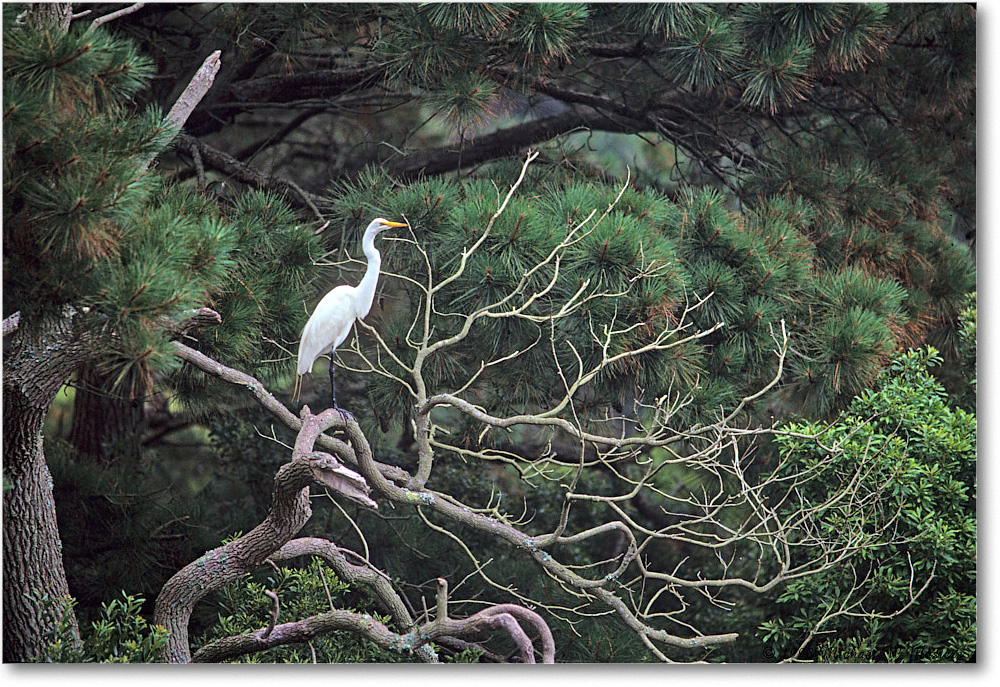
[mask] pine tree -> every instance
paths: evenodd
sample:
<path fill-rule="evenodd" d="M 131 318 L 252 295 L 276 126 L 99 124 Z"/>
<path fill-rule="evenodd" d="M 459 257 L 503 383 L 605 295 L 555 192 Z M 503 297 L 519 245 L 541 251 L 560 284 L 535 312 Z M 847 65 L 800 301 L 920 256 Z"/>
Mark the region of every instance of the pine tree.
<path fill-rule="evenodd" d="M 308 281 L 314 238 L 279 198 L 267 193 L 251 194 L 227 209 L 147 168 L 145 161 L 161 153 L 176 132 L 155 107 L 133 114 L 127 105 L 153 76 L 152 64 L 135 47 L 100 28 L 77 24 L 66 31 L 49 23 L 18 20 L 19 7 L 4 7 L 4 310 L 20 319 L 5 356 L 5 491 L 5 576 L 20 583 L 5 587 L 5 659 L 23 660 L 39 649 L 39 603 L 57 601 L 68 592 L 61 565 L 49 560 L 60 547 L 51 504 L 51 483 L 40 444 L 42 419 L 60 385 L 74 370 L 94 370 L 108 384 L 100 390 L 127 403 L 145 399 L 166 385 L 191 388 L 169 346 L 198 308 L 214 306 L 222 321 L 205 345 L 223 359 L 266 372 L 274 351 L 266 342 L 290 339 L 301 321 L 301 313 L 283 307 Z M 42 545 L 23 543 L 24 536 L 39 537 Z"/>
<path fill-rule="evenodd" d="M 462 332 L 463 317 L 500 299 L 526 306 L 523 317 L 479 317 L 460 345 L 443 348 L 421 362 L 428 393 L 453 389 L 492 360 L 462 394 L 484 412 L 505 416 L 550 408 L 574 376 L 620 354 L 574 395 L 573 421 L 595 431 L 649 420 L 650 400 L 673 394 L 686 399 L 669 418 L 674 427 L 710 426 L 776 374 L 775 336 L 790 335 L 780 384 L 741 408 L 739 422 L 768 424 L 773 416 L 832 420 L 874 385 L 897 351 L 932 343 L 952 367 L 960 361 L 959 318 L 975 285 L 975 8 L 966 5 L 792 4 L 315 4 L 164 5 L 152 2 L 98 28 L 88 26 L 120 5 L 95 5 L 87 18 L 4 5 L 4 358 L 6 512 L 49 502 L 44 457 L 32 447 L 54 394 L 67 378 L 77 387 L 72 450 L 50 452 L 72 484 L 101 485 L 112 475 L 142 475 L 140 492 L 151 494 L 173 479 L 170 448 L 136 438 L 167 435 L 174 426 L 210 428 L 214 462 L 198 475 L 216 490 L 235 482 L 213 537 L 265 504 L 274 467 L 286 459 L 261 433 L 268 417 L 245 407 L 245 396 L 178 362 L 170 343 L 182 332 L 197 339 L 197 349 L 280 390 L 289 382 L 295 341 L 308 310 L 328 287 L 356 279 L 358 234 L 372 217 L 407 218 L 413 233 L 385 240 L 378 306 L 336 358 L 350 407 L 382 459 L 410 468 L 421 462 L 413 447 L 414 392 L 407 384 L 426 276 L 439 283 L 456 270 L 520 172 L 525 148 L 541 154 L 459 277 L 437 292 L 428 323 L 438 339 Z M 525 430 L 498 431 L 443 410 L 432 486 L 490 510 L 495 491 L 520 493 L 540 454 L 566 458 Z M 624 471 L 656 463 L 655 493 L 620 502 L 629 519 L 660 527 L 664 494 L 704 482 L 652 450 Z M 178 134 L 163 118 L 194 69 L 215 48 L 224 53 L 215 85 Z M 655 570 L 673 570 L 679 558 L 707 568 L 717 561 L 682 542 L 646 549 Z M 547 483 L 536 491 L 539 528 L 558 526 L 562 492 Z M 372 552 L 383 568 L 408 578 L 424 561 Z M 590 489 L 613 494 L 609 474 L 596 465 L 578 476 Z M 680 321 L 695 338 L 673 335 L 672 346 L 634 354 Z M 465 450 L 492 452 L 501 468 L 472 472 Z M 417 522 L 406 540 L 449 560 Z M 581 530 L 604 522 L 598 511 L 579 508 L 569 518 Z M 190 315 L 207 306 L 222 322 L 187 330 Z M 529 585 L 538 569 L 511 560 L 508 574 Z M 507 559 L 506 546 L 480 537 L 477 552 Z M 697 617 L 725 624 L 714 611 L 685 596 Z M 83 613 L 121 591 L 100 589 L 80 608 Z M 51 503 L 38 529 L 57 544 Z M 136 529 L 110 546 L 113 555 L 143 538 Z M 577 546 L 580 566 L 600 557 L 596 547 Z M 545 319 L 574 298 L 585 302 L 551 322 Z M 165 551 L 139 551 L 146 561 L 170 559 Z M 559 244 L 586 219 L 578 241 Z M 369 521 L 365 532 L 395 533 Z M 621 329 L 603 349 L 601 333 Z M 136 584 L 152 566 L 135 565 Z M 59 519 L 64 541 L 74 525 Z M 42 592 L 65 595 L 66 583 Z"/>

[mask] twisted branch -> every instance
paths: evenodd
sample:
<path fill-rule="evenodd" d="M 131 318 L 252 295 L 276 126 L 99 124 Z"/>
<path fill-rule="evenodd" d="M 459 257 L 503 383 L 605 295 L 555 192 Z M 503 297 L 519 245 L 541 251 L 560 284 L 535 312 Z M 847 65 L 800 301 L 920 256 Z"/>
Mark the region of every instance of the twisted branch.
<path fill-rule="evenodd" d="M 342 475 L 345 469 L 329 454 L 313 452 L 312 447 L 322 432 L 344 419 L 335 408 L 314 416 L 306 406 L 302 411 L 302 427 L 296 440 L 292 460 L 281 467 L 275 477 L 272 503 L 266 519 L 246 534 L 205 554 L 179 571 L 166 582 L 157 599 L 155 609 L 155 622 L 170 631 L 170 638 L 161 656 L 167 662 L 186 663 L 191 660 L 188 632 L 189 619 L 194 607 L 204 596 L 252 571 L 298 532 L 311 515 L 308 493 L 310 484 L 333 470 Z M 364 491 L 356 485 L 356 491 Z"/>

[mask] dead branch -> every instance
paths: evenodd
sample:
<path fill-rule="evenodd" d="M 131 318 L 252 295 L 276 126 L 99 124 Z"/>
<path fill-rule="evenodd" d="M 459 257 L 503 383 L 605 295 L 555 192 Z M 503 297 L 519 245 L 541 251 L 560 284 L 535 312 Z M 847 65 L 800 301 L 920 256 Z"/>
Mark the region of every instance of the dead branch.
<path fill-rule="evenodd" d="M 415 622 L 402 599 L 393 587 L 387 575 L 369 564 L 357 565 L 348 561 L 345 552 L 352 553 L 329 540 L 313 537 L 305 537 L 289 541 L 271 555 L 269 560 L 282 561 L 305 555 L 317 556 L 326 562 L 341 579 L 353 584 L 363 584 L 369 588 L 400 629 L 408 631 L 415 627 Z M 437 659 L 436 654 L 431 647 L 426 646 L 417 651 L 422 660 L 434 663 Z"/>
<path fill-rule="evenodd" d="M 302 643 L 333 632 L 346 630 L 365 637 L 382 648 L 398 652 L 412 652 L 442 637 L 475 635 L 486 629 L 502 629 L 508 632 L 518 645 L 524 663 L 534 663 L 534 645 L 517 620 L 529 622 L 540 634 L 543 663 L 554 663 L 554 644 L 548 627 L 537 613 L 510 603 L 489 608 L 465 619 L 438 619 L 420 626 L 405 634 L 396 633 L 369 615 L 343 610 L 334 610 L 276 626 L 269 631 L 265 628 L 246 634 L 217 640 L 203 646 L 194 656 L 195 662 L 218 662 L 292 643 Z"/>
<path fill-rule="evenodd" d="M 102 25 L 142 9 L 147 3 L 145 2 L 137 2 L 132 5 L 110 13 L 101 17 L 94 19 L 91 25 L 91 28 L 95 28 Z"/>
<path fill-rule="evenodd" d="M 255 188 L 276 190 L 287 194 L 289 201 L 301 208 L 308 209 L 323 222 L 323 217 L 317 208 L 320 198 L 300 188 L 297 184 L 279 177 L 268 175 L 224 152 L 186 134 L 182 134 L 177 140 L 177 147 L 200 159 L 204 167 L 213 169 Z"/>
<path fill-rule="evenodd" d="M 14 331 L 18 328 L 20 321 L 20 313 L 19 311 L 2 320 L 2 336 L 6 337 L 10 333 Z"/>
<path fill-rule="evenodd" d="M 175 102 L 165 118 L 168 126 L 179 132 L 194 110 L 210 89 L 221 66 L 221 51 L 217 50 L 208 56 L 192 78 L 183 92 Z M 152 163 L 157 154 L 153 154 L 144 161 L 142 167 L 146 168 Z M 132 11 L 139 8 L 134 5 Z M 140 6 L 145 3 L 135 3 Z"/>
<path fill-rule="evenodd" d="M 175 355 L 211 375 L 228 383 L 247 389 L 260 405 L 273 414 L 286 426 L 297 432 L 302 428 L 301 420 L 297 417 L 269 391 L 261 382 L 251 375 L 224 365 L 184 344 L 174 341 L 170 344 Z M 351 465 L 358 465 L 352 447 L 341 441 L 323 433 L 317 440 L 318 445 L 342 458 Z M 376 468 L 385 478 L 397 481 L 407 481 L 411 475 L 400 468 L 376 462 Z M 342 427 L 345 420 L 336 418 L 328 427 Z"/>

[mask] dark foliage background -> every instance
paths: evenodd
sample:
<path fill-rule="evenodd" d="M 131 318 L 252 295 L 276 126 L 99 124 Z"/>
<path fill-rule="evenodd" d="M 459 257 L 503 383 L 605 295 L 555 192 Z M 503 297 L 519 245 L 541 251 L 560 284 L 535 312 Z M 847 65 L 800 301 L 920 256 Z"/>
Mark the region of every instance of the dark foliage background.
<path fill-rule="evenodd" d="M 356 279 L 359 235 L 371 217 L 406 218 L 436 275 L 451 270 L 518 174 L 525 149 L 542 151 L 522 189 L 464 275 L 441 294 L 440 309 L 464 313 L 505 294 L 590 210 L 606 208 L 628 184 L 606 222 L 567 252 L 564 272 L 534 312 L 543 316 L 581 287 L 628 294 L 604 299 L 560 322 L 567 336 L 606 322 L 644 323 L 620 347 L 640 346 L 653 328 L 674 322 L 696 298 L 715 294 L 690 314 L 697 328 L 726 324 L 711 336 L 615 366 L 594 381 L 581 408 L 583 421 L 599 426 L 605 411 L 671 388 L 693 394 L 676 425 L 704 422 L 765 384 L 775 372 L 772 334 L 783 320 L 792 339 L 782 384 L 745 410 L 744 422 L 849 423 L 871 412 L 870 403 L 908 403 L 927 395 L 911 444 L 956 404 L 975 412 L 966 307 L 976 282 L 976 9 L 965 4 L 149 4 L 93 32 L 77 19 L 64 39 L 18 26 L 22 5 L 4 4 L 4 317 L 41 318 L 69 305 L 86 311 L 83 327 L 115 326 L 122 335 L 59 393 L 47 420 L 46 442 L 71 593 L 84 626 L 122 591 L 152 599 L 167 577 L 202 551 L 261 520 L 290 436 L 238 391 L 182 366 L 169 354 L 163 320 L 204 305 L 220 312 L 222 323 L 197 332 L 198 350 L 258 377 L 289 404 L 296 339 L 319 295 L 338 282 Z M 499 586 L 476 577 L 468 557 L 410 512 L 373 513 L 348 506 L 366 541 L 332 503 L 318 498 L 307 531 L 370 549 L 371 561 L 397 580 L 407 599 L 432 598 L 435 577 L 464 581 L 455 592 L 478 601 L 507 602 L 504 584 L 555 608 L 572 601 L 534 567 L 482 533 L 462 533 Z M 807 589 L 731 593 L 724 607 L 690 599 L 685 618 L 706 632 L 740 631 L 744 642 L 695 656 L 677 650 L 671 658 L 746 661 L 791 655 L 809 623 L 778 625 L 792 599 L 812 613 L 843 590 L 826 577 Z M 415 465 L 406 394 L 391 379 L 344 372 L 338 387 L 384 463 Z M 431 484 L 476 505 L 529 495 L 538 532 L 558 523 L 560 491 L 551 483 L 529 484 L 511 463 L 471 466 L 445 452 Z M 476 401 L 495 415 L 541 408 L 561 393 L 560 381 L 540 348 L 480 380 Z M 899 653 L 898 636 L 913 629 L 904 623 L 894 628 L 844 624 L 842 643 L 810 659 L 970 661 L 975 645 L 921 636 L 926 650 Z M 636 638 L 614 619 L 582 620 L 553 614 L 560 660 L 631 661 L 651 659 Z M 425 373 L 442 390 L 484 358 L 529 345 L 539 331 L 522 320 L 492 320 L 475 328 L 467 343 Z M 974 562 L 974 502 L 956 497 L 937 519 L 963 529 L 960 562 L 950 562 L 935 604 L 948 603 L 967 635 Z M 213 87 L 173 142 L 162 118 L 203 59 L 221 49 L 223 65 Z M 386 341 L 404 341 L 419 294 L 406 281 L 385 279 L 371 321 Z M 231 629 L 262 620 L 253 585 L 202 606 L 193 636 Z M 655 566 L 712 569 L 711 555 L 679 542 L 649 551 Z M 416 274 L 424 259 L 402 242 L 383 243 L 384 273 Z M 974 492 L 974 437 L 943 470 Z M 491 436 L 495 448 L 528 458 L 540 449 L 528 432 Z M 898 353 L 933 345 L 935 382 Z M 583 565 L 620 545 L 610 538 L 566 554 Z M 328 657 L 385 660 L 385 656 L 348 643 L 326 648 Z M 454 445 L 474 441 L 481 428 L 456 418 L 450 428 Z M 657 504 L 633 500 L 625 505 L 630 517 L 656 524 Z M 315 407 L 325 395 L 325 375 L 314 375 L 302 399 Z M 602 354 L 591 338 L 579 336 L 577 352 L 585 365 Z M 599 524 L 601 515 L 580 507 L 573 515 L 576 530 Z M 663 489 L 696 479 L 679 468 L 662 472 Z M 760 470 L 774 469 L 778 447 L 760 445 Z M 154 174 L 136 173 L 134 158 L 157 154 Z M 584 476 L 589 490 L 600 494 L 606 475 L 595 469 Z M 97 18 L 124 6 L 97 2 L 85 7 Z M 650 278 L 642 267 L 654 258 L 668 267 Z M 934 452 L 921 443 L 919 459 L 934 469 Z M 441 336 L 458 325 L 441 317 Z M 307 609 L 317 589 L 300 593 Z"/>

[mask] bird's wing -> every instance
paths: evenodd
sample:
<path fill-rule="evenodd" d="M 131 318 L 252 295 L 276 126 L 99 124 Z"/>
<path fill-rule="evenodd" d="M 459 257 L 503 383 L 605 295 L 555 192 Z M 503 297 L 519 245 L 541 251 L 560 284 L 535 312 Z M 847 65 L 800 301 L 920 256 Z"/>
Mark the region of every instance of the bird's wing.
<path fill-rule="evenodd" d="M 304 327 L 300 342 L 298 358 L 297 373 L 301 375 L 311 371 L 315 359 L 324 353 L 332 352 L 346 339 L 355 318 L 352 298 L 354 287 L 347 285 L 341 285 L 328 292 L 318 305 Z"/>

